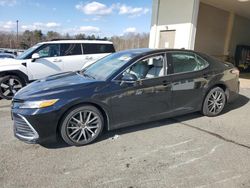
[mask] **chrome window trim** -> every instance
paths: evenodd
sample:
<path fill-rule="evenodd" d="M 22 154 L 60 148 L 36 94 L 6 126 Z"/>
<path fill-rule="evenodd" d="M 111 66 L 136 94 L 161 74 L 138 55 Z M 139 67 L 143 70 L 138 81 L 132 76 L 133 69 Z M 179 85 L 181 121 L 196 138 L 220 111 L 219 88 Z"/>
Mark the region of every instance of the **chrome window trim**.
<path fill-rule="evenodd" d="M 37 132 L 33 127 L 28 121 L 25 117 L 19 114 L 17 114 L 18 116 L 22 118 L 33 132 L 34 134 L 35 135 L 31 137 L 20 135 L 22 134 L 14 133 L 19 137 L 29 141 L 35 140 L 39 138 L 39 136 Z"/>

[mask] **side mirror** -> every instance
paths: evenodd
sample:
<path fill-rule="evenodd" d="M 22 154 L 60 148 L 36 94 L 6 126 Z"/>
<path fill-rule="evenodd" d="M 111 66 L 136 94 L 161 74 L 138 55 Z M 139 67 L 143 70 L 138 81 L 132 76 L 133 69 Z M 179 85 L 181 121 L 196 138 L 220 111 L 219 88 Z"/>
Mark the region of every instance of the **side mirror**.
<path fill-rule="evenodd" d="M 123 82 L 133 83 L 133 82 L 137 81 L 137 77 L 133 74 L 127 73 L 126 74 L 125 73 L 121 79 Z"/>
<path fill-rule="evenodd" d="M 35 62 L 35 60 L 40 58 L 40 55 L 37 53 L 32 54 L 32 58 L 31 56 L 32 62 Z"/>

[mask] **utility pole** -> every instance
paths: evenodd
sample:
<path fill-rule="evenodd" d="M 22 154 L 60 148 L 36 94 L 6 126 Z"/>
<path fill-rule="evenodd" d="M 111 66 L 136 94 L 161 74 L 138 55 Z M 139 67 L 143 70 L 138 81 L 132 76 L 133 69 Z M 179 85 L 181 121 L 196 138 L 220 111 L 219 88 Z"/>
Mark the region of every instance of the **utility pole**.
<path fill-rule="evenodd" d="M 17 31 L 17 48 L 18 46 L 18 41 L 19 43 L 18 34 L 18 22 L 20 21 L 16 20 L 17 26 L 16 24 L 17 28 L 16 27 Z"/>

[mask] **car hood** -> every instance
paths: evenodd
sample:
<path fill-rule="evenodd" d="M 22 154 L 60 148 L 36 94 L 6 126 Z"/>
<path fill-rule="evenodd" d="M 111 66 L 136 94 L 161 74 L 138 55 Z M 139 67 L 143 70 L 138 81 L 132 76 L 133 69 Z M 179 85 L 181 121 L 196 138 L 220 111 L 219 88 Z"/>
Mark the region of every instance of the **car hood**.
<path fill-rule="evenodd" d="M 4 66 L 15 65 L 20 65 L 22 62 L 22 60 L 7 58 L 3 58 L 5 59 L 0 59 L 0 66 Z"/>
<path fill-rule="evenodd" d="M 67 73 L 62 73 L 51 76 L 48 77 L 40 80 L 38 80 L 30 84 L 17 92 L 14 98 L 14 99 L 25 100 L 38 97 L 48 96 L 63 92 L 70 91 L 77 89 L 81 89 L 99 81 L 92 79 L 90 79 L 81 75 L 76 72 L 65 72 Z"/>

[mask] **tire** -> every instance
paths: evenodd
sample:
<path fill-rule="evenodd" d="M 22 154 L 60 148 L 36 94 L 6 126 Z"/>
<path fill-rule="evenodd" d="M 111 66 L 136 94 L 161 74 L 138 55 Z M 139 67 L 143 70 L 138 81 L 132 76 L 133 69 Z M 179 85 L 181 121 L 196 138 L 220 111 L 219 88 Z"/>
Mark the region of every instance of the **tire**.
<path fill-rule="evenodd" d="M 219 115 L 222 111 L 223 110 L 226 103 L 226 97 L 225 93 L 223 89 L 219 87 L 214 87 L 216 88 L 211 89 L 206 96 L 205 101 L 204 99 L 202 111 L 203 115 L 207 116 L 212 117 Z"/>
<path fill-rule="evenodd" d="M 69 111 L 63 118 L 60 128 L 60 132 L 61 136 L 66 143 L 73 146 L 81 146 L 94 142 L 102 132 L 104 125 L 104 120 L 101 112 L 96 108 L 92 106 L 86 105 L 82 105 L 84 106 L 79 106 Z"/>
<path fill-rule="evenodd" d="M 25 86 L 25 84 L 23 80 L 16 76 L 12 75 L 6 75 L 8 76 L 1 77 L 0 80 L 0 98 L 7 99 L 7 100 L 11 100 L 17 91 L 21 89 L 21 88 Z"/>

